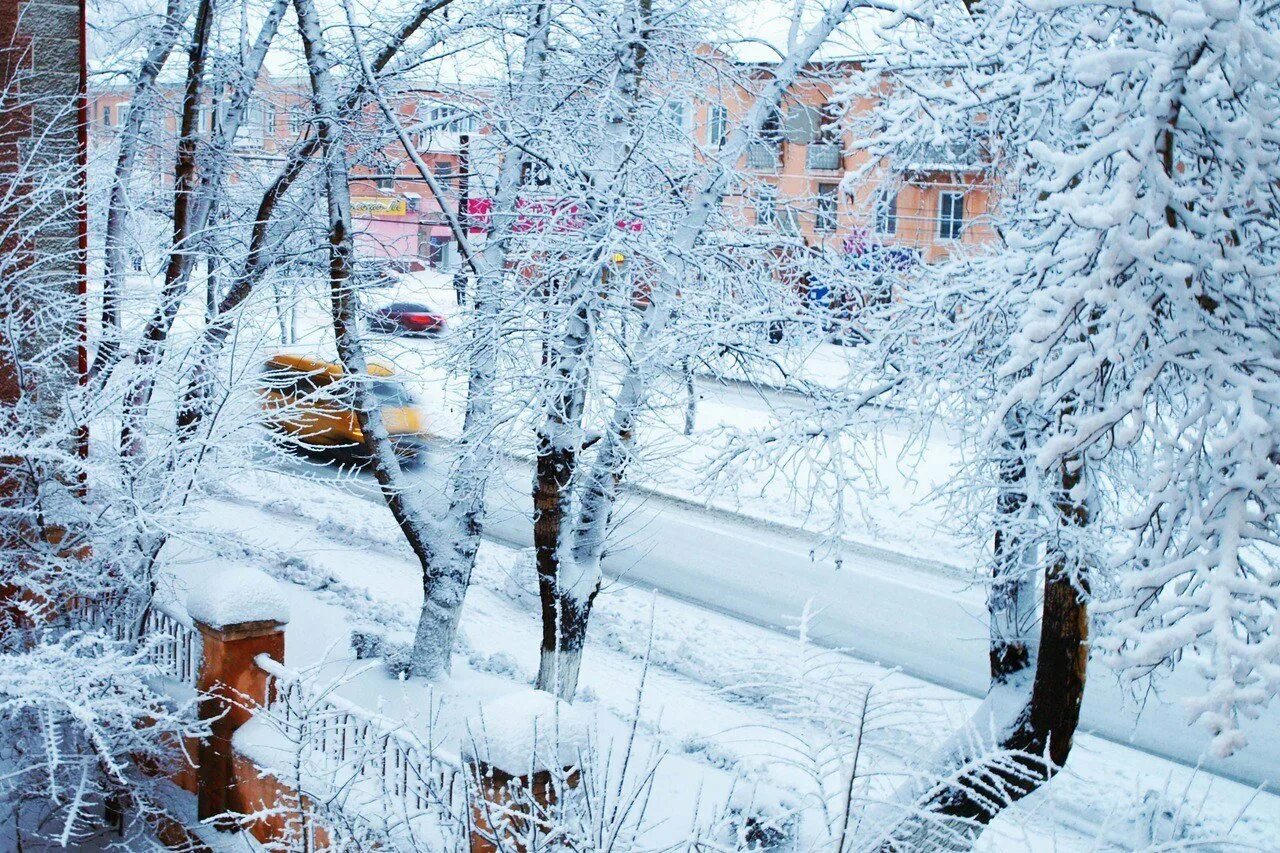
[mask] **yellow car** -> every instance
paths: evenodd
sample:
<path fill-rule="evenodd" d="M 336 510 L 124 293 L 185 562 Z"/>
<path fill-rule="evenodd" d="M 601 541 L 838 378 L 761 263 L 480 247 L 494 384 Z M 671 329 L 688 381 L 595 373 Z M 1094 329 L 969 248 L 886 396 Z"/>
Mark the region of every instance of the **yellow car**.
<path fill-rule="evenodd" d="M 312 357 L 279 353 L 266 361 L 259 393 L 270 426 L 290 439 L 301 449 L 333 452 L 354 459 L 362 459 L 364 438 L 353 403 L 349 384 L 343 382 L 343 366 Z M 428 436 L 422 415 L 412 395 L 389 368 L 371 363 L 368 370 L 372 392 L 380 402 L 383 419 L 397 455 L 406 462 L 417 462 L 425 449 Z"/>

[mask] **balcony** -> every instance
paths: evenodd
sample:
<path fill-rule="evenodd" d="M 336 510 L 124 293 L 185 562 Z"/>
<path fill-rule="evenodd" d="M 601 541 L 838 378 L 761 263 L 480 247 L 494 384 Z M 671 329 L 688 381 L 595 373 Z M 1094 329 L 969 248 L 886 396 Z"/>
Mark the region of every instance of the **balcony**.
<path fill-rule="evenodd" d="M 747 147 L 746 159 L 748 168 L 767 171 L 776 171 L 779 164 L 781 147 L 774 142 L 750 142 Z"/>
<path fill-rule="evenodd" d="M 835 171 L 841 169 L 841 154 L 840 145 L 833 143 L 815 143 L 807 146 L 806 161 L 807 169 L 811 171 Z"/>
<path fill-rule="evenodd" d="M 972 140 L 957 140 L 939 145 L 928 143 L 921 144 L 914 149 L 910 156 L 903 159 L 898 168 L 905 171 L 945 171 L 958 172 L 979 171 L 985 167 L 981 148 L 977 142 Z"/>

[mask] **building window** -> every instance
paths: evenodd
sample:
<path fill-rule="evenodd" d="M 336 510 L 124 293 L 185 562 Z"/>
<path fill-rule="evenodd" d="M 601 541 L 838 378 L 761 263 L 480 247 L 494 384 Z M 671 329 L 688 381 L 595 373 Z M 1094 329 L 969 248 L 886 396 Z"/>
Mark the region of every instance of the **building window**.
<path fill-rule="evenodd" d="M 376 181 L 376 185 L 379 190 L 394 190 L 395 182 L 394 176 L 386 176 L 384 177 L 378 177 Z"/>
<path fill-rule="evenodd" d="M 777 188 L 770 184 L 761 184 L 756 191 L 755 203 L 756 221 L 757 226 L 771 226 L 775 224 L 777 211 Z"/>
<path fill-rule="evenodd" d="M 841 144 L 840 113 L 834 104 L 826 103 L 821 108 L 819 114 L 819 125 L 816 138 L 817 144 L 826 145 L 837 145 Z"/>
<path fill-rule="evenodd" d="M 269 101 L 263 101 L 261 107 L 261 121 L 264 135 L 269 136 L 274 136 L 276 129 L 277 116 L 276 105 Z"/>
<path fill-rule="evenodd" d="M 876 232 L 882 234 L 895 234 L 897 230 L 898 210 L 898 192 L 882 192 L 878 198 L 875 213 L 875 222 Z"/>
<path fill-rule="evenodd" d="M 475 117 L 469 113 L 459 112 L 455 111 L 455 117 L 452 119 L 447 127 L 448 132 L 461 134 L 464 133 L 473 133 L 475 129 Z"/>
<path fill-rule="evenodd" d="M 308 111 L 303 104 L 298 103 L 289 108 L 288 120 L 290 133 L 296 134 L 300 134 L 308 123 L 309 115 Z"/>
<path fill-rule="evenodd" d="M 406 210 L 409 212 L 418 212 L 420 209 L 420 195 L 416 193 L 405 193 L 406 205 Z"/>
<path fill-rule="evenodd" d="M 712 148 L 719 148 L 723 146 L 727 138 L 728 122 L 727 108 L 720 104 L 711 104 L 708 109 L 707 136 L 707 145 Z"/>
<path fill-rule="evenodd" d="M 762 122 L 760 130 L 760 139 L 773 145 L 779 145 L 783 137 L 783 120 L 781 112 L 776 108 L 771 108 Z"/>
<path fill-rule="evenodd" d="M 686 116 L 685 103 L 681 101 L 666 101 L 662 108 L 669 127 L 679 133 L 684 133 L 686 124 Z"/>
<path fill-rule="evenodd" d="M 939 223 L 939 238 L 944 239 L 960 239 L 964 223 L 964 192 L 942 192 L 940 196 Z"/>
<path fill-rule="evenodd" d="M 832 233 L 837 230 L 838 212 L 839 188 L 838 184 L 819 184 L 816 203 L 815 230 L 826 233 Z"/>
<path fill-rule="evenodd" d="M 552 182 L 552 174 L 542 162 L 526 162 L 522 166 L 521 184 L 526 186 L 545 187 L 550 186 Z"/>
<path fill-rule="evenodd" d="M 103 104 L 102 109 L 102 124 L 107 127 L 112 126 L 112 109 L 110 104 Z"/>
<path fill-rule="evenodd" d="M 446 162 L 436 162 L 434 169 L 435 177 L 441 188 L 447 191 L 452 190 L 453 172 L 451 163 Z"/>

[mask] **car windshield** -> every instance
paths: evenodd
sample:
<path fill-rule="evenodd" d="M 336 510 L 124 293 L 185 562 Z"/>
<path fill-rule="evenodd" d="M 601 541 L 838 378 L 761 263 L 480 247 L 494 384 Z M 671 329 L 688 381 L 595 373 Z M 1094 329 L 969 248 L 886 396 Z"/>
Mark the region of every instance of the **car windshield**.
<path fill-rule="evenodd" d="M 413 398 L 405 387 L 399 383 L 386 380 L 376 380 L 372 382 L 372 391 L 383 406 L 395 408 L 411 406 L 414 402 Z"/>

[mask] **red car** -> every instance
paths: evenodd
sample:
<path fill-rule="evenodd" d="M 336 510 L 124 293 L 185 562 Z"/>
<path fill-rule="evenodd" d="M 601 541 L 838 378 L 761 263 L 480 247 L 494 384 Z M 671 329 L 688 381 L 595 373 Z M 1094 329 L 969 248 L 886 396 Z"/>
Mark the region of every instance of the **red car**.
<path fill-rule="evenodd" d="M 377 333 L 407 336 L 422 336 L 435 335 L 444 331 L 445 319 L 442 314 L 421 303 L 405 302 L 394 302 L 369 312 L 369 329 Z"/>

